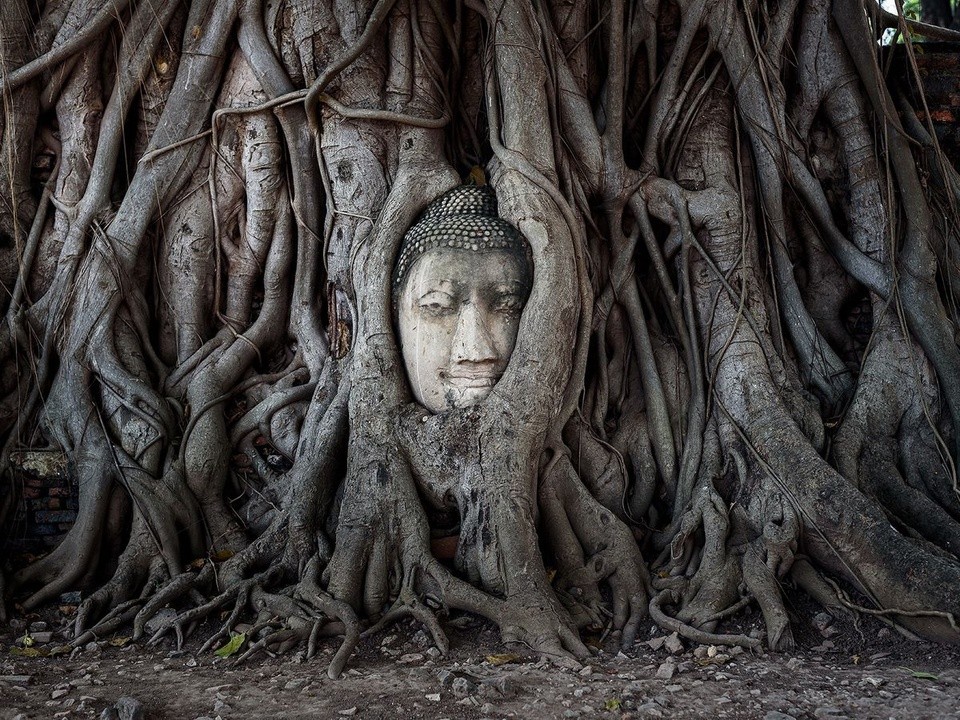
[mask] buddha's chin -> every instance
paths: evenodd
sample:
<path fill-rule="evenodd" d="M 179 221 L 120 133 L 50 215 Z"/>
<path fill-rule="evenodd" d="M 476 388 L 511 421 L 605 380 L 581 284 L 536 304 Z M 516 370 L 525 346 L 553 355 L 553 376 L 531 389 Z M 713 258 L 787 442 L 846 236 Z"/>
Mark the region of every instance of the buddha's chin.
<path fill-rule="evenodd" d="M 494 386 L 497 381 L 493 380 L 488 383 L 482 384 L 459 385 L 455 384 L 448 386 L 447 393 L 445 393 L 449 409 L 464 409 L 476 405 L 490 395 Z"/>

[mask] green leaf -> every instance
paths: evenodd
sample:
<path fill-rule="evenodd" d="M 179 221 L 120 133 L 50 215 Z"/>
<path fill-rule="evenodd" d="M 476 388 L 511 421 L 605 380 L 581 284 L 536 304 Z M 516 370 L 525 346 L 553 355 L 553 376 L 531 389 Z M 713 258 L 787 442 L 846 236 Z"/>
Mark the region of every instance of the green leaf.
<path fill-rule="evenodd" d="M 215 651 L 215 655 L 222 658 L 229 657 L 239 651 L 246 640 L 246 633 L 234 633 L 229 641 L 224 645 Z"/>
<path fill-rule="evenodd" d="M 617 698 L 613 698 L 606 700 L 604 706 L 606 710 L 611 711 L 615 711 L 620 709 L 621 705 L 621 701 Z"/>
<path fill-rule="evenodd" d="M 916 671 L 906 667 L 900 667 L 909 673 L 913 678 L 930 680 L 935 681 L 939 681 L 939 676 L 935 674 L 929 672 L 923 671 Z"/>
<path fill-rule="evenodd" d="M 485 656 L 487 661 L 494 666 L 498 666 L 506 664 L 519 662 L 522 658 L 518 655 L 510 653 L 512 654 L 498 654 Z"/>

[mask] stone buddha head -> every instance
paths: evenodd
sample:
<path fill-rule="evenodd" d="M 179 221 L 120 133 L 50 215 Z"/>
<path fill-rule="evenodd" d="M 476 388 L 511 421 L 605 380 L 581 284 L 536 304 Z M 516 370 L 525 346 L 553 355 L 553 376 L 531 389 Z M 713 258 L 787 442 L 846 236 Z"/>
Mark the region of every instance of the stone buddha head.
<path fill-rule="evenodd" d="M 403 238 L 393 280 L 393 298 L 402 355 L 415 400 L 434 413 L 472 406 L 486 398 L 504 373 L 515 345 L 521 314 L 532 285 L 533 268 L 529 244 L 514 227 L 498 216 L 496 196 L 488 186 L 458 186 L 432 202 Z"/>

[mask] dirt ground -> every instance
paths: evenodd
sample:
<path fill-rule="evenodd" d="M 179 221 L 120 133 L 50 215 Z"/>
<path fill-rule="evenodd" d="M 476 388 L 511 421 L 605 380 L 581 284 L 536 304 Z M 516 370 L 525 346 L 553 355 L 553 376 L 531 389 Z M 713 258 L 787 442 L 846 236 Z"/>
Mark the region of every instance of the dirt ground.
<path fill-rule="evenodd" d="M 0 720 L 44 718 L 97 718 L 124 695 L 141 702 L 146 720 L 175 720 L 253 718 L 402 718 L 406 720 L 453 718 L 759 718 L 763 720 L 863 718 L 960 718 L 960 650 L 908 640 L 872 619 L 833 619 L 811 607 L 796 611 L 798 648 L 793 654 L 731 654 L 730 649 L 693 646 L 648 625 L 637 645 L 627 654 L 608 644 L 583 668 L 563 667 L 515 648 L 503 648 L 495 628 L 462 615 L 446 624 L 452 650 L 442 657 L 418 626 L 404 623 L 364 641 L 341 680 L 327 680 L 325 666 L 335 649 L 332 643 L 319 658 L 306 662 L 301 651 L 278 657 L 262 655 L 238 666 L 232 658 L 220 658 L 211 653 L 197 655 L 203 632 L 179 652 L 170 643 L 151 648 L 126 643 L 123 637 L 105 638 L 70 655 L 29 657 L 13 649 L 32 623 L 46 621 L 51 640 L 32 646 L 41 654 L 64 642 L 61 632 L 68 619 L 51 610 L 44 615 L 18 619 L 0 630 Z M 755 612 L 741 619 L 741 630 L 758 632 L 759 620 Z"/>

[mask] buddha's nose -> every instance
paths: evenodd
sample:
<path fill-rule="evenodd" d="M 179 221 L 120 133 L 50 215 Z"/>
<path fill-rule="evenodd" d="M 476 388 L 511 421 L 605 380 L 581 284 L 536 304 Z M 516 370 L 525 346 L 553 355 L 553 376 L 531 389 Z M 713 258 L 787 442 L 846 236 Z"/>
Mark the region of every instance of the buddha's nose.
<path fill-rule="evenodd" d="M 481 363 L 499 361 L 499 357 L 494 339 L 488 327 L 483 313 L 472 303 L 466 303 L 463 307 L 458 320 L 453 338 L 453 343 L 451 351 L 451 359 L 453 363 L 464 362 Z"/>

